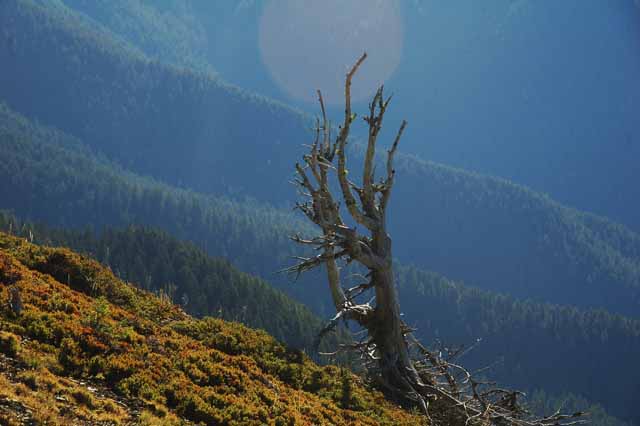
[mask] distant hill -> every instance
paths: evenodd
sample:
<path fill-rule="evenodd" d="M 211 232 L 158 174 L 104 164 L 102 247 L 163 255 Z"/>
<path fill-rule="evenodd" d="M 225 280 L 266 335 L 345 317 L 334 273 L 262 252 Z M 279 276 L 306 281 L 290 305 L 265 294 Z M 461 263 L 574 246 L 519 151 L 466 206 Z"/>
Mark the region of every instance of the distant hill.
<path fill-rule="evenodd" d="M 304 229 L 305 224 L 290 214 L 249 199 L 242 202 L 232 200 L 227 197 L 206 195 L 168 185 L 153 179 L 131 173 L 89 149 L 74 138 L 53 129 L 37 125 L 12 112 L 0 103 L 0 156 L 3 160 L 0 164 L 0 172 L 3 178 L 0 188 L 0 208 L 13 210 L 25 219 L 65 227 L 91 227 L 100 231 L 105 225 L 124 226 L 133 223 L 144 224 L 165 229 L 178 238 L 195 241 L 210 254 L 227 258 L 246 272 L 277 278 L 284 281 L 284 276 L 273 274 L 278 269 L 286 265 L 295 248 L 287 236 L 296 230 Z"/>
<path fill-rule="evenodd" d="M 191 240 L 207 253 L 227 258 L 241 270 L 267 279 L 324 317 L 332 313 L 320 275 L 309 275 L 294 285 L 273 272 L 288 263 L 288 256 L 299 251 L 285 238 L 295 230 L 310 230 L 299 218 L 275 207 L 291 206 L 293 190 L 287 181 L 302 144 L 310 141 L 306 118 L 291 108 L 227 85 L 205 71 L 195 71 L 151 59 L 128 38 L 93 24 L 81 15 L 47 2 L 8 0 L 0 3 L 0 22 L 6 47 L 0 49 L 0 100 L 0 181 L 0 208 L 13 210 L 20 218 L 65 227 L 121 227 L 133 223 L 155 226 L 183 240 Z M 433 288 L 432 294 L 402 290 L 407 310 L 428 336 L 437 335 L 451 343 L 498 338 L 494 347 L 508 354 L 514 345 L 531 344 L 532 350 L 505 358 L 505 371 L 521 371 L 508 377 L 546 387 L 555 372 L 579 377 L 563 384 L 592 399 L 608 403 L 606 391 L 625 366 L 633 365 L 637 342 L 636 321 L 615 314 L 638 317 L 640 238 L 624 226 L 562 206 L 549 198 L 502 179 L 473 174 L 401 154 L 397 155 L 397 184 L 390 213 L 394 250 L 399 259 L 484 289 L 478 290 L 453 282 L 435 273 L 400 274 L 400 283 L 405 289 Z M 596 348 L 609 373 L 584 381 L 584 367 L 593 368 L 590 348 Z M 362 147 L 353 141 L 350 171 L 357 176 Z M 623 374 L 625 395 L 638 395 L 632 374 Z M 441 315 L 432 315 L 427 307 L 432 300 L 441 301 Z M 541 365 L 549 369 L 548 376 L 534 373 Z M 539 347 L 551 352 L 539 358 Z M 558 353 L 556 364 L 544 364 Z M 628 417 L 624 406 L 615 410 Z M 618 356 L 618 343 L 626 349 Z M 442 317 L 441 326 L 431 322 Z M 62 129 L 64 133 L 39 123 Z"/>
<path fill-rule="evenodd" d="M 534 0 L 499 1 L 480 5 L 473 0 L 454 3 L 402 2 L 405 13 L 406 33 L 403 61 L 398 71 L 385 85 L 394 89 L 402 106 L 391 109 L 392 118 L 404 117 L 413 125 L 413 132 L 407 141 L 411 151 L 436 161 L 509 179 L 546 193 L 565 204 L 602 215 L 640 232 L 640 200 L 635 182 L 640 181 L 637 159 L 640 155 L 640 124 L 636 112 L 640 107 L 640 85 L 637 78 L 640 64 L 637 24 L 640 14 L 637 2 L 589 2 L 569 0 L 548 4 Z"/>
<path fill-rule="evenodd" d="M 357 376 L 336 367 L 317 367 L 301 352 L 288 350 L 266 333 L 214 318 L 194 319 L 166 300 L 125 284 L 96 262 L 67 250 L 39 247 L 0 232 L 0 357 L 0 420 L 4 424 L 42 424 L 63 425 L 80 423 L 90 425 L 131 423 L 153 425 L 199 424 L 258 425 L 266 424 L 411 425 L 423 424 L 425 419 L 408 413 L 385 401 L 381 394 L 365 387 Z M 23 308 L 17 313 L 6 304 L 12 289 L 17 287 Z"/>
<path fill-rule="evenodd" d="M 122 39 L 144 52 L 148 57 L 188 68 L 193 68 L 213 75 L 217 74 L 212 64 L 207 61 L 206 56 L 211 42 L 208 37 L 200 15 L 192 5 L 180 0 L 166 0 L 159 2 L 144 2 L 125 0 L 35 0 L 39 5 L 62 15 L 81 14 L 84 18 L 89 20 L 92 27 L 100 26 L 114 36 Z"/>
<path fill-rule="evenodd" d="M 572 306 L 564 306 L 519 299 L 466 286 L 433 273 L 406 266 L 396 266 L 402 310 L 409 323 L 417 328 L 420 339 L 431 344 L 440 341 L 444 347 L 463 345 L 468 348 L 475 346 L 460 362 L 481 369 L 489 366 L 486 376 L 522 389 L 540 388 L 557 395 L 571 393 L 585 396 L 591 401 L 602 403 L 610 413 L 636 423 L 640 422 L 633 403 L 640 397 L 640 370 L 635 366 L 637 355 L 640 351 L 640 320 L 615 315 L 603 310 L 582 310 Z"/>
<path fill-rule="evenodd" d="M 0 4 L 0 22 L 11 49 L 0 49 L 0 60 L 5 66 L 0 77 L 0 98 L 14 110 L 32 119 L 57 128 L 76 137 L 128 168 L 140 173 L 203 192 L 251 195 L 256 193 L 256 183 L 266 191 L 259 198 L 273 201 L 289 199 L 288 169 L 280 168 L 283 149 L 304 143 L 308 135 L 305 122 L 291 108 L 228 85 L 209 74 L 159 62 L 148 58 L 139 50 L 99 26 L 94 26 L 80 15 L 70 12 L 60 13 L 30 0 L 10 0 Z"/>
<path fill-rule="evenodd" d="M 640 312 L 640 236 L 620 224 L 561 205 L 544 195 L 502 179 L 476 174 L 413 158 L 401 157 L 398 162 L 398 174 L 392 209 L 393 234 L 395 238 L 395 252 L 398 257 L 476 286 L 542 301 L 586 307 L 602 308 L 636 317 Z M 420 182 L 420 189 L 416 191 L 415 182 Z"/>
<path fill-rule="evenodd" d="M 534 0 L 503 1 L 477 6 L 473 0 L 452 3 L 398 2 L 405 35 L 400 66 L 385 84 L 396 93 L 397 104 L 389 110 L 388 123 L 407 118 L 411 128 L 402 144 L 408 151 L 436 161 L 507 178 L 549 194 L 564 203 L 609 217 L 640 231 L 640 208 L 632 182 L 639 180 L 634 162 L 640 151 L 640 128 L 635 121 L 640 89 L 634 78 L 640 62 L 633 53 L 638 49 L 635 25 L 640 12 L 637 2 L 606 3 L 567 0 L 547 7 Z M 153 58 L 170 63 L 202 69 L 202 62 L 219 70 L 222 77 L 238 86 L 294 103 L 270 77 L 259 50 L 259 23 L 265 1 L 205 2 L 194 0 L 169 0 L 143 3 L 131 0 L 62 0 L 69 8 L 91 17 Z M 341 114 L 339 105 L 332 111 Z"/>
<path fill-rule="evenodd" d="M 105 160 L 97 160 L 85 148 L 69 149 L 74 139 L 65 139 L 54 144 L 45 141 L 65 136 L 52 130 L 48 138 L 43 137 L 44 128 L 31 125 L 11 137 L 5 134 L 0 155 L 6 161 L 0 171 L 0 181 L 9 183 L 0 187 L 0 208 L 11 209 L 23 218 L 48 223 L 55 226 L 80 227 L 125 226 L 129 223 L 152 225 L 192 241 L 209 252 L 227 257 L 237 266 L 246 267 L 310 307 L 316 313 L 327 319 L 332 315 L 322 275 L 309 274 L 294 284 L 272 271 L 287 263 L 286 256 L 295 250 L 283 236 L 306 227 L 289 216 L 253 202 L 244 204 L 177 189 L 124 171 Z M 636 414 L 627 412 L 627 400 L 612 395 L 611 388 L 622 389 L 630 399 L 638 396 L 634 366 L 640 343 L 639 321 L 599 311 L 525 301 L 459 284 L 438 274 L 399 264 L 396 268 L 403 311 L 408 321 L 419 328 L 418 335 L 430 345 L 438 339 L 448 345 L 471 344 L 481 337 L 483 343 L 465 358 L 470 365 L 481 367 L 502 360 L 491 371 L 490 376 L 507 383 L 547 389 L 556 394 L 573 392 L 602 403 L 612 412 L 630 419 Z M 66 237 L 62 231 L 52 237 L 35 228 L 36 241 L 53 240 L 82 248 L 85 243 L 77 240 L 77 233 Z M 113 243 L 113 235 L 107 234 L 106 240 L 98 241 L 96 253 L 108 246 L 119 246 L 124 253 L 110 255 L 114 260 L 120 257 L 124 262 L 117 267 L 126 273 L 129 250 L 123 245 Z M 148 259 L 153 259 L 153 245 L 165 243 L 154 239 Z M 597 367 L 600 373 L 594 376 L 587 373 Z M 22 235 L 30 236 L 27 228 Z M 217 305 L 207 307 L 215 311 Z"/>
<path fill-rule="evenodd" d="M 132 171 L 200 192 L 253 198 L 279 206 L 291 206 L 295 190 L 288 184 L 293 164 L 310 137 L 306 117 L 285 106 L 225 84 L 210 75 L 152 60 L 104 27 L 92 27 L 82 15 L 62 7 L 63 11 L 28 0 L 9 0 L 0 5 L 0 20 L 12 48 L 0 50 L 0 60 L 7 65 L 0 76 L 0 97 L 12 109 L 30 118 L 63 130 Z M 540 194 L 501 179 L 469 173 L 405 155 L 397 155 L 398 180 L 390 215 L 396 255 L 401 259 L 484 288 L 555 303 L 603 308 L 634 317 L 640 312 L 640 236 L 621 225 L 567 208 Z M 358 173 L 361 147 L 354 142 L 351 161 L 352 173 Z"/>

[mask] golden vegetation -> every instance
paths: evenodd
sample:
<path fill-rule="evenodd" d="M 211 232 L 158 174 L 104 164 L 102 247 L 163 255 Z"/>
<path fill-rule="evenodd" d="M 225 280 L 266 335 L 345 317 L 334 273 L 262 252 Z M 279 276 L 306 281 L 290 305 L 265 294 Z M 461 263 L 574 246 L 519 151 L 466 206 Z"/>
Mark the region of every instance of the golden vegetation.
<path fill-rule="evenodd" d="M 55 424 L 134 424 L 319 425 L 420 425 L 423 419 L 387 403 L 381 394 L 366 387 L 358 377 L 335 366 L 321 367 L 311 362 L 303 352 L 289 350 L 264 332 L 212 318 L 196 320 L 172 304 L 122 282 L 98 263 L 67 250 L 41 247 L 4 234 L 0 234 L 0 422 L 19 424 L 20 418 Z M 18 287 L 24 308 L 18 316 L 7 304 L 11 287 Z"/>

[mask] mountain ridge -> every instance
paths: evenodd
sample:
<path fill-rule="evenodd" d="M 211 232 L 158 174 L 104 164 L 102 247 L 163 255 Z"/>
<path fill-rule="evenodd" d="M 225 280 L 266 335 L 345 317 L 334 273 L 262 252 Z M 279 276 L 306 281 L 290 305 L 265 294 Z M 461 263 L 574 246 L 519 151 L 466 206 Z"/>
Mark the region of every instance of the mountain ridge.
<path fill-rule="evenodd" d="M 0 50 L 0 60 L 9 64 L 5 78 L 0 80 L 0 118 L 0 176 L 0 207 L 12 210 L 22 219 L 66 227 L 93 225 L 94 229 L 138 223 L 161 228 L 183 240 L 191 240 L 205 251 L 227 258 L 246 272 L 264 277 L 299 300 L 307 301 L 323 318 L 334 313 L 325 293 L 315 282 L 323 282 L 320 275 L 305 276 L 295 287 L 274 273 L 297 251 L 286 238 L 295 231 L 312 232 L 306 223 L 285 211 L 291 204 L 293 191 L 286 183 L 299 143 L 308 140 L 307 116 L 293 109 L 220 82 L 205 71 L 195 71 L 149 59 L 124 40 L 114 41 L 106 28 L 94 30 L 74 14 L 51 14 L 43 2 L 8 0 L 0 6 L 0 18 L 8 48 Z M 637 394 L 632 375 L 616 370 L 632 364 L 628 351 L 638 340 L 634 319 L 640 311 L 640 236 L 622 225 L 561 205 L 547 196 L 503 179 L 469 172 L 399 153 L 397 181 L 390 213 L 390 227 L 408 314 L 417 319 L 429 340 L 445 332 L 466 343 L 478 337 L 496 338 L 488 349 L 506 353 L 504 377 L 534 384 L 543 378 L 526 370 L 553 357 L 535 358 L 535 349 L 513 355 L 507 341 L 526 348 L 528 341 L 555 348 L 566 356 L 547 369 L 550 375 L 569 358 L 574 362 L 564 381 L 594 399 L 614 404 L 617 413 L 634 416 L 610 396 L 614 375 L 631 398 Z M 585 355 L 593 345 L 602 361 L 613 357 L 604 347 L 626 341 L 619 360 L 606 363 L 608 373 L 588 380 L 581 376 L 577 365 L 597 369 Z M 351 163 L 361 160 L 362 143 L 351 142 Z M 405 262 L 439 272 L 432 273 L 405 266 Z M 458 281 L 484 288 L 474 290 Z"/>

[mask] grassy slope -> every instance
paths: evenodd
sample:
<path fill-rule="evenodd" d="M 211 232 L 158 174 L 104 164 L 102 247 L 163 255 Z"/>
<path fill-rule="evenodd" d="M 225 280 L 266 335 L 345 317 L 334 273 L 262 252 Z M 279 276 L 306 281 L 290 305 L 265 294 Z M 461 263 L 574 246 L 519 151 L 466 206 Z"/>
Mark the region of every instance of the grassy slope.
<path fill-rule="evenodd" d="M 398 180 L 393 217 L 397 252 L 403 259 L 412 260 L 460 279 L 494 289 L 519 289 L 521 295 L 559 302 L 623 308 L 630 316 L 638 313 L 637 275 L 638 237 L 623 227 L 558 205 L 547 198 L 502 180 L 472 174 L 399 155 L 399 170 L 405 178 Z M 281 155 L 283 148 L 262 143 L 254 156 L 246 160 L 247 168 L 252 174 L 239 186 L 259 197 L 278 197 L 284 178 L 277 178 L 276 194 L 259 187 L 248 187 L 246 182 L 272 187 L 274 170 L 285 170 L 290 160 Z M 87 46 L 102 46 L 109 37 L 97 36 L 85 26 L 79 39 L 60 33 L 59 22 L 52 18 L 44 23 L 37 16 L 31 21 L 39 32 L 24 33 L 33 53 L 50 34 L 62 36 L 66 44 L 51 36 L 48 50 L 55 51 L 60 44 L 70 48 L 85 66 Z M 147 61 L 141 56 L 121 54 L 129 48 L 120 44 L 98 51 L 122 64 L 123 74 L 135 80 L 136 74 L 126 74 L 132 63 L 144 69 L 159 69 L 171 83 L 167 86 L 196 84 L 222 94 L 225 101 L 235 98 L 194 74 Z M 215 182 L 221 176 L 231 182 L 226 168 L 183 167 L 187 159 L 177 156 L 171 164 L 155 161 L 167 170 L 156 171 L 170 177 L 177 170 L 187 170 L 197 182 Z M 265 101 L 258 107 L 245 108 L 251 99 L 237 92 L 240 99 L 232 104 L 251 118 L 256 110 L 266 118 L 274 107 Z M 276 106 L 271 122 L 278 123 L 297 120 L 291 111 Z M 213 147 L 223 146 L 227 137 L 238 143 L 249 141 L 238 134 L 224 133 Z M 70 105 L 85 105 L 83 101 L 75 101 L 75 96 L 84 96 L 81 90 L 73 91 L 74 101 L 60 103 L 55 107 L 63 112 Z M 102 128 L 109 139 L 123 129 L 122 123 L 115 119 L 116 128 Z M 411 183 L 417 180 L 425 183 L 422 196 L 417 197 Z M 90 116 L 85 130 L 93 135 L 100 128 Z M 83 69 L 62 61 L 63 70 L 72 73 Z M 73 35 L 78 29 L 70 23 L 64 30 Z M 24 53 L 15 45 L 4 53 Z M 304 137 L 303 131 L 277 133 Z M 62 63 L 54 61 L 47 64 L 55 70 Z M 164 120 L 159 112 L 157 120 L 144 120 L 158 124 Z M 238 169 L 235 162 L 226 157 L 224 162 Z M 425 234 L 416 239 L 416 229 L 423 229 Z M 216 126 L 227 118 L 223 115 L 216 118 Z M 173 110 L 185 107 L 172 101 Z M 100 77 L 89 83 L 100 87 Z M 151 105 L 164 102 L 162 98 L 155 98 Z M 28 10 L 29 1 L 17 3 Z M 270 133 L 270 129 L 260 129 L 261 134 Z M 155 150 L 143 152 L 149 158 Z M 195 150 L 202 157 L 207 157 L 205 152 Z M 197 109 L 203 105 L 186 103 Z M 133 91 L 128 93 L 130 99 L 136 98 Z M 177 229 L 184 236 L 189 230 Z M 265 161 L 271 162 L 271 167 L 264 167 Z M 576 293 L 586 297 L 576 300 Z M 162 136 L 163 132 L 157 132 L 152 137 Z M 122 140 L 125 145 L 136 141 Z M 41 67 L 32 67 L 37 73 Z M 611 291 L 626 288 L 623 292 Z M 30 211 L 35 215 L 45 213 Z"/>
<path fill-rule="evenodd" d="M 476 338 L 484 338 L 486 343 L 479 348 L 471 361 L 480 367 L 504 359 L 497 372 L 502 381 L 524 387 L 543 387 L 554 393 L 573 392 L 586 395 L 592 400 L 615 405 L 615 412 L 628 414 L 624 400 L 611 397 L 610 387 L 625 389 L 624 394 L 633 399 L 637 394 L 634 375 L 621 372 L 632 370 L 640 342 L 637 322 L 600 311 L 587 311 L 518 300 L 454 283 L 436 274 L 398 265 L 398 280 L 403 310 L 411 323 L 418 325 L 420 336 L 428 343 L 438 338 L 449 344 L 474 342 Z M 171 232 L 177 232 L 201 245 L 207 244 L 210 251 L 248 260 L 256 256 L 252 266 L 270 274 L 286 246 L 279 243 L 279 235 L 270 228 L 292 231 L 291 224 L 281 224 L 278 215 L 270 216 L 274 223 L 259 221 L 263 226 L 254 226 L 257 219 L 237 217 L 225 227 L 212 225 L 229 214 L 228 209 L 217 210 L 211 199 L 192 193 L 186 193 L 155 182 L 119 172 L 106 162 L 96 162 L 92 157 L 33 140 L 14 140 L 13 149 L 4 150 L 5 166 L 9 168 L 4 180 L 12 183 L 0 198 L 4 207 L 14 208 L 19 215 L 30 220 L 43 220 L 51 224 L 85 226 L 94 223 L 121 225 L 128 222 L 151 223 Z M 280 287 L 319 311 L 325 292 L 312 275 L 304 282 Z M 200 203 L 206 220 L 191 222 L 190 205 Z M 236 247 L 238 235 L 246 241 L 261 241 L 258 247 L 271 247 L 266 253 L 253 246 Z M 131 196 L 132 187 L 139 193 L 159 195 L 139 200 Z M 20 173 L 11 173 L 11 164 L 21 163 Z M 602 372 L 595 377 L 584 373 L 595 368 Z M 94 199 L 90 194 L 103 193 L 102 199 Z M 66 169 L 59 164 L 74 164 L 74 168 Z M 188 196 L 194 197 L 192 201 L 176 201 Z M 98 189 L 105 185 L 112 189 L 106 191 Z M 537 348 L 546 348 L 542 357 Z"/>
<path fill-rule="evenodd" d="M 10 412 L 5 401 L 10 401 L 16 414 L 21 406 L 29 406 L 34 418 L 64 425 L 85 417 L 95 424 L 108 419 L 121 424 L 137 416 L 164 418 L 167 424 L 177 424 L 177 418 L 209 424 L 249 425 L 254 424 L 292 425 L 297 424 L 420 424 L 421 420 L 387 403 L 380 394 L 365 388 L 357 377 L 342 372 L 336 367 L 318 367 L 300 352 L 288 351 L 266 333 L 216 319 L 195 320 L 170 303 L 124 283 L 96 262 L 64 249 L 40 247 L 2 233 L 0 237 L 0 300 L 8 300 L 9 285 L 20 288 L 25 311 L 15 317 L 4 304 L 0 313 L 0 361 L 8 367 L 0 371 L 0 408 Z M 159 424 L 159 419 L 146 424 Z"/>
<path fill-rule="evenodd" d="M 92 21 L 93 26 L 102 26 L 116 36 L 125 40 L 132 45 L 137 46 L 149 57 L 174 63 L 179 66 L 198 69 L 214 75 L 217 73 L 204 57 L 208 43 L 203 25 L 192 6 L 183 1 L 167 0 L 161 2 L 144 2 L 125 0 L 36 0 L 43 6 L 52 7 L 54 3 L 60 13 L 80 12 Z"/>
<path fill-rule="evenodd" d="M 140 288 L 159 294 L 163 294 L 182 306 L 191 315 L 196 317 L 211 316 L 227 320 L 241 322 L 249 327 L 262 329 L 289 346 L 314 353 L 317 334 L 325 323 L 308 309 L 262 279 L 240 271 L 225 259 L 211 257 L 192 243 L 178 240 L 159 230 L 142 226 L 131 226 L 121 229 L 107 228 L 99 234 L 84 230 L 53 229 L 42 225 L 23 223 L 14 216 L 0 212 L 0 230 L 31 239 L 35 242 L 41 244 L 67 247 L 92 257 L 113 270 L 118 277 Z M 325 339 L 320 349 L 326 352 L 333 349 L 336 343 L 335 339 Z"/>
<path fill-rule="evenodd" d="M 46 332 L 47 326 L 57 330 L 50 320 L 45 327 L 29 319 L 20 339 L 15 338 L 17 327 L 1 319 L 0 328 L 0 381 L 4 386 L 4 392 L 0 393 L 0 418 L 10 425 L 15 424 L 10 419 L 19 417 L 24 421 L 38 419 L 52 421 L 54 425 L 71 421 L 104 422 L 137 418 L 141 424 L 153 425 L 178 423 L 178 417 L 162 404 L 146 401 L 131 395 L 128 390 L 122 392 L 102 380 L 103 373 L 93 371 L 94 377 L 69 377 L 70 371 L 62 372 L 51 366 L 52 354 L 43 355 L 40 347 L 17 345 L 32 338 L 24 334 L 36 333 L 46 339 L 57 339 Z M 65 276 L 64 281 L 74 286 L 85 287 L 87 278 L 95 279 L 95 275 L 88 273 L 86 268 L 66 267 L 78 261 L 86 266 L 87 260 L 60 249 L 36 249 L 23 239 L 8 237 L 4 234 L 0 240 L 0 286 L 16 284 L 19 276 L 14 266 L 7 267 L 6 258 L 22 258 L 22 264 L 33 270 L 44 270 L 58 277 Z M 540 414 L 548 413 L 561 406 L 566 410 L 580 410 L 592 413 L 591 422 L 595 425 L 624 425 L 624 423 L 607 415 L 601 406 L 593 405 L 572 395 L 554 400 L 540 392 L 535 392 L 532 401 L 534 410 Z M 84 313 L 81 323 L 96 328 L 99 335 L 106 337 L 130 335 L 130 331 L 123 328 L 122 321 L 114 327 L 107 317 L 114 310 L 99 298 L 106 289 L 97 289 L 94 285 L 89 293 L 94 298 L 87 307 L 81 308 Z M 78 304 L 77 298 L 50 293 L 44 310 L 63 311 L 71 315 Z M 158 302 L 166 307 L 170 306 L 165 299 Z M 77 274 L 85 283 L 76 284 Z M 343 401 L 341 394 L 335 396 L 341 405 Z M 0 287 L 0 297 L 4 296 L 4 289 Z M 46 411 L 43 406 L 55 408 Z M 131 337 L 126 337 L 125 341 L 130 343 Z M 320 380 L 317 373 L 313 380 Z M 14 330 L 10 334 L 2 330 Z M 16 348 L 21 348 L 17 357 Z M 34 263 L 32 257 L 36 257 L 38 261 Z M 55 358 L 61 360 L 59 353 Z M 80 341 L 86 338 L 86 332 Z"/>

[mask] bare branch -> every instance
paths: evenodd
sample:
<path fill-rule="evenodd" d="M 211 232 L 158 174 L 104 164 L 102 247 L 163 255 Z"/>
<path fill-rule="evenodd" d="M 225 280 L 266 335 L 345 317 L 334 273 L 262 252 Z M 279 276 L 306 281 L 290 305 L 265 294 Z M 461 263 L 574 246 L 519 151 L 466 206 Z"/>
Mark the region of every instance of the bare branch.
<path fill-rule="evenodd" d="M 338 177 L 344 200 L 348 210 L 352 217 L 360 224 L 371 230 L 376 229 L 376 223 L 365 215 L 360 209 L 351 191 L 351 186 L 347 177 L 348 172 L 346 168 L 346 146 L 351 124 L 355 117 L 351 111 L 351 89 L 352 79 L 358 68 L 366 58 L 367 54 L 365 52 L 347 74 L 345 86 L 345 114 L 344 121 L 336 142 L 338 158 Z"/>
<path fill-rule="evenodd" d="M 382 195 L 380 203 L 380 209 L 383 215 L 385 214 L 387 205 L 389 200 L 394 180 L 395 171 L 393 167 L 393 159 L 399 143 L 401 137 L 407 124 L 406 120 L 403 120 L 397 134 L 395 139 L 391 147 L 388 152 L 387 159 L 387 178 L 384 184 L 384 188 L 382 191 Z"/>
<path fill-rule="evenodd" d="M 370 111 L 369 116 L 363 119 L 369 124 L 369 130 L 367 148 L 364 161 L 363 178 L 363 189 L 361 199 L 364 209 L 370 217 L 378 218 L 377 210 L 375 206 L 374 192 L 372 184 L 374 180 L 373 171 L 373 164 L 375 155 L 377 138 L 379 132 L 381 128 L 383 117 L 384 117 L 385 107 L 382 103 L 383 93 L 382 85 L 377 91 L 370 105 Z M 375 112 L 379 106 L 379 112 Z"/>
<path fill-rule="evenodd" d="M 386 230 L 386 212 L 395 177 L 393 160 L 407 123 L 403 120 L 387 153 L 385 178 L 375 184 L 375 159 L 377 139 L 391 98 L 384 99 L 383 87 L 379 88 L 369 106 L 369 114 L 363 119 L 368 125 L 368 138 L 361 187 L 349 180 L 346 165 L 346 148 L 351 124 L 355 117 L 351 110 L 351 80 L 367 55 L 363 54 L 347 74 L 345 85 L 345 118 L 335 142 L 331 145 L 331 130 L 321 92 L 317 92 L 322 116 L 316 120 L 315 137 L 302 164 L 296 164 L 296 183 L 306 200 L 295 205 L 309 220 L 320 227 L 322 234 L 308 239 L 295 234 L 293 241 L 313 248 L 319 254 L 308 257 L 296 257 L 299 263 L 284 270 L 297 275 L 322 265 L 326 265 L 328 284 L 337 315 L 318 334 L 318 341 L 342 320 L 354 322 L 361 326 L 364 339 L 355 344 L 340 346 L 356 351 L 369 375 L 388 396 L 403 404 L 419 408 L 435 424 L 519 426 L 567 426 L 581 423 L 580 414 L 564 415 L 559 412 L 541 419 L 533 419 L 518 403 L 521 392 L 498 388 L 494 384 L 476 379 L 474 375 L 453 360 L 465 352 L 461 349 L 430 350 L 413 337 L 414 330 L 401 319 L 392 264 L 391 240 Z M 354 261 L 368 270 L 363 282 L 346 290 L 342 289 L 339 262 L 349 263 Z M 353 220 L 368 231 L 365 236 L 343 222 L 339 202 L 334 199 L 329 178 L 334 171 L 337 177 L 341 192 L 338 196 L 344 203 Z M 357 304 L 354 299 L 370 289 L 376 292 L 367 304 Z M 337 168 L 333 165 L 337 154 Z"/>

